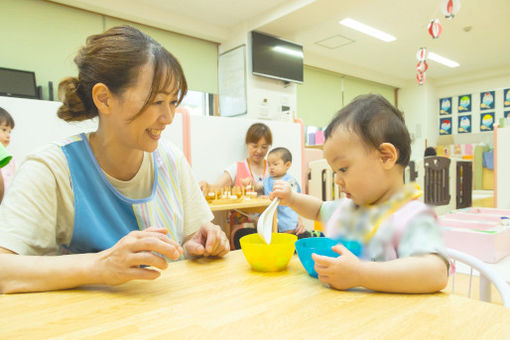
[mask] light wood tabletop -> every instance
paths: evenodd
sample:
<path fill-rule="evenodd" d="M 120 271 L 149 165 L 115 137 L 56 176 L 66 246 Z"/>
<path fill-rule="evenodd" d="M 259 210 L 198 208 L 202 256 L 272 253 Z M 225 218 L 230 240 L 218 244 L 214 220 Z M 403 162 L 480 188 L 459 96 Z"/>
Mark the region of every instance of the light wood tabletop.
<path fill-rule="evenodd" d="M 66 338 L 70 339 L 91 338 L 241 339 L 326 339 L 331 338 L 354 339 L 398 339 L 402 338 L 439 339 L 472 339 L 477 338 L 498 339 L 510 337 L 510 310 L 501 306 L 444 293 L 426 295 L 386 294 L 361 291 L 338 291 L 329 289 L 305 272 L 295 255 L 286 271 L 275 273 L 252 272 L 241 251 L 230 252 L 224 259 L 203 259 L 182 261 L 170 264 L 159 279 L 152 281 L 135 281 L 116 287 L 92 287 L 54 292 L 7 295 L 0 296 L 0 338 Z"/>

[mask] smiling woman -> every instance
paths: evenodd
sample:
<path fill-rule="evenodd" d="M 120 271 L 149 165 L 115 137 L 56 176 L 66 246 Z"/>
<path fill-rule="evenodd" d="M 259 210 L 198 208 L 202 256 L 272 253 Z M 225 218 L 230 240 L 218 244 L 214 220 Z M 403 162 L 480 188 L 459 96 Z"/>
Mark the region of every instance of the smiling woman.
<path fill-rule="evenodd" d="M 70 122 L 99 117 L 98 130 L 89 134 L 80 134 L 54 143 L 27 157 L 0 208 L 0 268 L 0 292 L 53 290 L 91 284 L 118 284 L 135 279 L 155 279 L 160 275 L 159 270 L 167 268 L 166 258 L 177 261 L 184 254 L 191 256 L 222 256 L 228 252 L 229 243 L 221 229 L 210 222 L 213 217 L 182 153 L 173 146 L 160 142 L 161 133 L 173 120 L 176 108 L 188 90 L 181 66 L 174 56 L 149 36 L 130 26 L 119 26 L 89 37 L 75 59 L 79 72 L 78 77 L 65 78 L 59 86 L 63 104 L 58 111 L 58 117 Z M 70 256 L 44 256 L 64 254 Z"/>

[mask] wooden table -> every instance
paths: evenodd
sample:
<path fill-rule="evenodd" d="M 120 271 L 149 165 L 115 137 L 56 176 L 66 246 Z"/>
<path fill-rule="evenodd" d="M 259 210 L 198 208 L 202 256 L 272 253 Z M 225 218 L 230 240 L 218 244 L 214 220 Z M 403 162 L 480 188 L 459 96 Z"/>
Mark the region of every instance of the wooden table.
<path fill-rule="evenodd" d="M 262 213 L 271 202 L 268 198 L 255 198 L 253 199 L 246 199 L 240 202 L 224 204 L 213 204 L 209 203 L 210 210 L 214 212 L 232 210 L 239 210 L 243 211 L 247 213 Z M 273 232 L 278 232 L 277 221 L 277 213 L 276 210 L 273 219 Z M 230 237 L 230 230 L 225 230 L 228 236 Z M 229 225 L 227 220 L 227 222 L 227 228 Z"/>
<path fill-rule="evenodd" d="M 275 273 L 260 273 L 251 271 L 240 250 L 230 253 L 223 259 L 202 259 L 171 263 L 159 279 L 152 281 L 135 281 L 116 287 L 93 287 L 64 291 L 0 296 L 0 338 L 10 339 L 20 337 L 30 339 L 55 337 L 72 339 L 95 338 L 236 339 L 326 339 L 331 338 L 354 339 L 398 339 L 402 338 L 423 339 L 474 339 L 478 338 L 501 339 L 510 337 L 510 310 L 501 306 L 443 293 L 427 295 L 384 294 L 359 291 L 338 291 L 326 288 L 319 281 L 308 276 L 295 255 L 286 271 Z"/>

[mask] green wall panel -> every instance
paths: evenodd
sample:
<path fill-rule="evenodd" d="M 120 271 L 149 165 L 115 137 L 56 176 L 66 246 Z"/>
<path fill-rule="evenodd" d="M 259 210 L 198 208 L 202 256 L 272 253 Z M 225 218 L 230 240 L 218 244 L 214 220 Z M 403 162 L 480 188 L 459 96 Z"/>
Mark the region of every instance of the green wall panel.
<path fill-rule="evenodd" d="M 309 125 L 323 127 L 327 125 L 333 116 L 342 106 L 342 80 L 341 75 L 328 71 L 306 66 L 304 68 L 304 83 L 297 86 L 297 114 L 298 118 L 302 119 L 305 125 Z"/>
<path fill-rule="evenodd" d="M 390 103 L 394 104 L 394 87 L 361 79 L 345 76 L 344 81 L 344 105 L 348 104 L 356 97 L 360 95 L 370 93 L 375 94 L 379 94 L 386 98 Z"/>
<path fill-rule="evenodd" d="M 346 76 L 333 72 L 304 65 L 304 83 L 297 86 L 297 116 L 302 119 L 305 125 L 309 125 L 321 127 L 326 127 L 336 112 L 359 95 L 369 93 L 380 94 L 394 104 L 394 87 L 357 78 Z"/>
<path fill-rule="evenodd" d="M 48 99 L 48 81 L 52 81 L 55 91 L 55 98 L 58 83 L 62 78 L 77 74 L 77 70 L 73 60 L 77 50 L 83 45 L 87 36 L 102 31 L 102 17 L 83 11 L 39 0 L 0 0 L 0 44 L 1 48 L 0 59 L 0 67 L 35 71 L 37 84 L 43 86 L 43 97 Z"/>
<path fill-rule="evenodd" d="M 121 24 L 130 24 L 146 32 L 152 36 L 176 56 L 183 66 L 191 90 L 217 93 L 217 44 L 203 40 L 141 25 L 135 24 L 73 8 L 40 0 L 0 0 L 0 44 L 1 48 L 0 59 L 0 67 L 35 71 L 37 84 L 43 86 L 43 97 L 48 100 L 48 80 L 53 82 L 56 98 L 56 89 L 60 80 L 65 77 L 77 75 L 77 68 L 72 60 L 89 35 L 100 33 L 106 28 Z"/>
<path fill-rule="evenodd" d="M 118 25 L 128 24 L 133 26 L 148 34 L 160 43 L 178 59 L 184 70 L 189 88 L 196 91 L 200 91 L 212 93 L 218 93 L 218 87 L 217 83 L 218 75 L 218 47 L 216 43 L 211 42 L 182 35 L 139 24 L 136 24 L 118 19 L 106 17 L 105 22 L 106 29 Z"/>

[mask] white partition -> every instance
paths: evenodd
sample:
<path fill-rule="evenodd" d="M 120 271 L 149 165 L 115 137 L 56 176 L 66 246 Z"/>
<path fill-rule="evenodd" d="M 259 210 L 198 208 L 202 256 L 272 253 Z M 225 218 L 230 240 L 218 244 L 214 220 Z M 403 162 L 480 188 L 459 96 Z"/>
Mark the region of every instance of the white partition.
<path fill-rule="evenodd" d="M 495 162 L 495 181 L 496 207 L 503 209 L 510 209 L 510 153 L 508 149 L 510 145 L 510 126 L 500 128 L 496 128 L 494 137 L 495 139 L 495 156 L 494 154 Z"/>
<path fill-rule="evenodd" d="M 192 167 L 197 180 L 205 180 L 211 183 L 216 181 L 219 176 L 223 173 L 224 169 L 233 163 L 248 157 L 245 142 L 245 136 L 249 126 L 256 122 L 262 122 L 270 127 L 273 137 L 273 147 L 287 147 L 292 154 L 293 160 L 289 173 L 296 178 L 303 188 L 302 175 L 301 126 L 297 123 L 274 121 L 264 121 L 242 118 L 218 117 L 190 116 L 190 125 Z"/>
<path fill-rule="evenodd" d="M 171 142 L 175 145 L 182 150 L 184 146 L 183 133 L 183 118 L 182 114 L 176 113 L 173 122 L 168 126 L 165 129 L 162 134 L 162 138 Z"/>
<path fill-rule="evenodd" d="M 0 106 L 9 112 L 15 121 L 15 127 L 11 134 L 11 142 L 8 148 L 13 155 L 18 166 L 25 159 L 28 154 L 36 149 L 49 143 L 78 133 L 94 131 L 97 129 L 97 119 L 68 123 L 57 117 L 56 113 L 61 104 L 60 102 L 7 97 L 0 96 Z M 169 140 L 182 150 L 183 146 L 183 119 L 181 114 L 176 114 L 173 123 L 165 129 L 161 137 Z"/>
<path fill-rule="evenodd" d="M 175 117 L 173 123 L 167 127 L 161 137 L 170 141 L 186 153 L 186 138 L 190 138 L 189 143 L 192 167 L 197 179 L 213 182 L 222 174 L 225 168 L 234 162 L 244 159 L 247 155 L 245 143 L 245 134 L 250 125 L 258 121 L 253 119 L 221 117 L 188 116 L 178 113 Z M 97 119 L 73 123 L 68 123 L 58 118 L 56 114 L 61 102 L 5 97 L 0 96 L 0 106 L 7 110 L 13 117 L 15 121 L 15 127 L 11 135 L 11 142 L 8 148 L 19 166 L 29 153 L 51 142 L 79 133 L 97 130 Z M 296 123 L 273 121 L 260 121 L 269 126 L 273 135 L 273 147 L 282 146 L 289 149 L 293 157 L 293 163 L 289 173 L 295 177 L 302 187 L 302 175 L 301 126 Z M 184 122 L 189 118 L 189 126 Z"/>
<path fill-rule="evenodd" d="M 61 103 L 59 102 L 17 98 L 5 97 L 0 97 L 0 106 L 9 112 L 15 121 L 15 127 L 11 134 L 11 141 L 8 149 L 13 155 L 18 166 L 25 159 L 28 154 L 42 146 L 59 139 L 82 132 L 94 131 L 97 127 L 97 120 L 90 120 L 74 123 L 68 123 L 57 117 L 56 112 Z"/>

